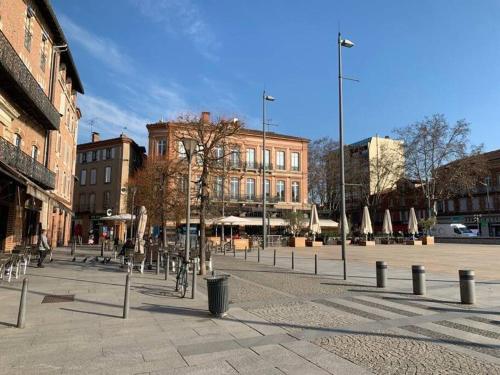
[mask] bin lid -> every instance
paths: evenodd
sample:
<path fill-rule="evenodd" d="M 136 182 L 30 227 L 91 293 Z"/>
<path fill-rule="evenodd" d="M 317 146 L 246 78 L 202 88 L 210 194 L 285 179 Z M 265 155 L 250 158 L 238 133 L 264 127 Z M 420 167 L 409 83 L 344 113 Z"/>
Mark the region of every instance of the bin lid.
<path fill-rule="evenodd" d="M 209 281 L 213 281 L 226 279 L 230 277 L 230 275 L 226 274 L 221 274 L 217 275 L 211 275 L 204 278 L 205 280 Z"/>

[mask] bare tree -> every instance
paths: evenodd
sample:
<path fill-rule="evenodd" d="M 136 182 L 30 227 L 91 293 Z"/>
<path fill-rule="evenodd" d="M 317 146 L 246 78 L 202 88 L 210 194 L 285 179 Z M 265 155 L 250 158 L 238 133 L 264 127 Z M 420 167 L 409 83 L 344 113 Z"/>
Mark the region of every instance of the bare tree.
<path fill-rule="evenodd" d="M 434 206 L 437 200 L 466 188 L 471 182 L 471 171 L 473 171 L 473 163 L 478 162 L 478 159 L 470 156 L 476 156 L 481 152 L 481 147 L 472 147 L 469 140 L 470 130 L 470 124 L 464 120 L 457 121 L 454 125 L 450 125 L 443 114 L 436 114 L 423 120 L 398 129 L 394 131 L 405 144 L 404 151 L 407 178 L 418 182 L 422 193 L 427 203 L 428 219 L 435 214 Z M 449 168 L 443 168 L 452 162 Z"/>
<path fill-rule="evenodd" d="M 152 159 L 147 161 L 144 167 L 136 172 L 129 185 L 137 188 L 135 199 L 135 204 L 145 206 L 147 210 L 150 223 L 160 225 L 163 233 L 162 244 L 166 245 L 166 220 L 172 220 L 178 222 L 184 213 L 183 209 L 184 205 L 184 201 L 182 197 L 182 193 L 177 182 L 180 176 L 180 169 L 179 163 L 175 160 L 167 160 L 169 159 L 156 160 Z"/>
<path fill-rule="evenodd" d="M 338 156 L 337 158 L 338 142 L 330 138 L 326 137 L 315 140 L 310 144 L 308 152 L 308 188 L 310 196 L 310 200 L 322 207 L 333 211 L 338 205 L 338 191 L 335 171 L 338 171 Z"/>
<path fill-rule="evenodd" d="M 180 139 L 184 137 L 195 139 L 198 145 L 198 148 L 194 159 L 196 164 L 194 171 L 199 176 L 196 182 L 199 201 L 200 233 L 200 274 L 206 274 L 206 269 L 205 265 L 206 255 L 205 251 L 206 235 L 205 226 L 211 200 L 211 194 L 214 180 L 214 176 L 221 173 L 221 167 L 228 156 L 231 152 L 231 146 L 243 125 L 240 121 L 234 120 L 227 120 L 220 118 L 213 122 L 201 118 L 188 116 L 182 117 L 176 122 L 183 128 L 176 136 Z"/>

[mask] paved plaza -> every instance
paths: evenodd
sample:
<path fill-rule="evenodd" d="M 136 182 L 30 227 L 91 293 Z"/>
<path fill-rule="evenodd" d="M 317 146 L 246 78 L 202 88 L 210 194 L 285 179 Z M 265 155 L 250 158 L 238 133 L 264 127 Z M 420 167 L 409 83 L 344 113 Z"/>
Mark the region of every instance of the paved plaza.
<path fill-rule="evenodd" d="M 99 254 L 93 249 L 78 249 L 76 262 L 72 262 L 68 249 L 58 249 L 52 262 L 43 269 L 28 267 L 29 291 L 26 329 L 15 328 L 22 279 L 0 283 L 0 373 L 9 374 L 329 374 L 500 374 L 500 282 L 495 277 L 497 246 L 480 246 L 438 244 L 432 247 L 392 246 L 369 248 L 349 246 L 349 280 L 343 281 L 339 246 L 316 249 L 294 249 L 295 271 L 291 270 L 291 249 L 277 249 L 277 267 L 273 266 L 273 248 L 261 253 L 259 264 L 256 251 L 249 252 L 245 261 L 243 252 L 214 256 L 215 272 L 230 274 L 230 311 L 224 319 L 213 318 L 207 311 L 205 280 L 198 278 L 198 292 L 195 300 L 178 298 L 172 276 L 168 281 L 154 271 L 133 274 L 129 320 L 122 319 L 125 274 L 114 261 L 105 265 L 90 258 L 83 264 L 83 257 Z M 457 269 L 471 268 L 476 270 L 477 305 L 467 306 L 459 303 L 458 276 Z M 425 264 L 427 271 L 427 297 L 418 297 L 411 294 L 411 264 Z M 387 289 L 375 288 L 375 260 L 386 260 L 389 265 L 389 277 Z M 42 303 L 46 295 L 74 295 L 74 301 Z M 319 253 L 319 275 L 314 275 L 314 253 Z"/>

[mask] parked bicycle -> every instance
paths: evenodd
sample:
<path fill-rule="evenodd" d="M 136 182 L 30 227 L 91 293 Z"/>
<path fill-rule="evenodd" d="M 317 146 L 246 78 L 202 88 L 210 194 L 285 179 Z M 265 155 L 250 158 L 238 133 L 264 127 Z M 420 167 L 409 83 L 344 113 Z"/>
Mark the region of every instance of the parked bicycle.
<path fill-rule="evenodd" d="M 179 291 L 181 295 L 181 298 L 184 298 L 186 294 L 188 286 L 188 268 L 189 264 L 182 256 L 178 258 L 179 260 L 179 265 L 177 273 L 176 282 L 176 291 Z"/>

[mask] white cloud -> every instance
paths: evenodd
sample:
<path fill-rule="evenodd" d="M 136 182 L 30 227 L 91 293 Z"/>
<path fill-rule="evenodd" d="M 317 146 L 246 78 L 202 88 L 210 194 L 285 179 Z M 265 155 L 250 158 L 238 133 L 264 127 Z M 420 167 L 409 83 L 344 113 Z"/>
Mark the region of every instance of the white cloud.
<path fill-rule="evenodd" d="M 199 8 L 190 0 L 131 0 L 140 10 L 144 15 L 153 21 L 162 25 L 166 31 L 172 34 L 179 33 L 190 39 L 197 50 L 206 58 L 213 61 L 217 61 L 218 57 L 215 53 L 219 46 L 219 43 L 214 33 L 206 22 Z"/>
<path fill-rule="evenodd" d="M 92 33 L 73 22 L 72 20 L 63 14 L 58 17 L 61 22 L 64 30 L 71 42 L 77 43 L 90 53 L 94 58 L 99 60 L 110 67 L 115 71 L 119 73 L 129 73 L 133 72 L 133 60 L 128 56 L 121 52 L 114 42 L 108 39 L 99 36 Z"/>

